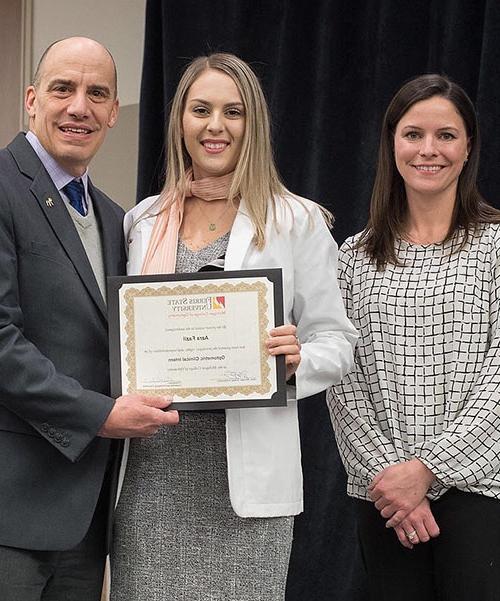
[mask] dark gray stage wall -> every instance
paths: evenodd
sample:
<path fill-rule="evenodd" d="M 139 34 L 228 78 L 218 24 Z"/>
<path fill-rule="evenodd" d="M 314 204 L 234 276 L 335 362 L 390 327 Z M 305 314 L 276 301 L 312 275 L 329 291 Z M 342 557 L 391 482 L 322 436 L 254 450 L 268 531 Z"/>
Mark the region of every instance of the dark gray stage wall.
<path fill-rule="evenodd" d="M 274 144 L 278 166 L 287 187 L 328 207 L 337 216 L 333 234 L 339 243 L 364 227 L 374 172 L 381 118 L 390 98 L 405 80 L 427 71 L 444 73 L 465 87 L 477 106 L 482 134 L 482 163 L 479 188 L 492 203 L 500 207 L 500 2 L 496 0 L 344 0 L 253 0 L 148 0 L 147 7 L 144 64 L 141 97 L 138 200 L 159 190 L 163 169 L 163 131 L 168 107 L 182 69 L 192 57 L 214 51 L 233 52 L 252 64 L 263 83 L 272 112 Z M 289 575 L 287 601 L 360 601 L 366 599 L 365 584 L 355 537 L 351 505 L 344 492 L 345 478 L 335 445 L 322 395 L 300 402 L 306 512 L 296 520 L 295 540 Z"/>

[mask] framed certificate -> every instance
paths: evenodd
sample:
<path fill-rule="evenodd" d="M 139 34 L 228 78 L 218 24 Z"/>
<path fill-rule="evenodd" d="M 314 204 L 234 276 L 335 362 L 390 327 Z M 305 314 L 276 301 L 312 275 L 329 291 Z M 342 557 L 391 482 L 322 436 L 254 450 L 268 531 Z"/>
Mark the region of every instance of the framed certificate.
<path fill-rule="evenodd" d="M 257 270 L 204 272 L 185 274 L 108 277 L 108 305 L 110 337 L 111 390 L 114 397 L 130 393 L 166 395 L 174 396 L 172 408 L 186 410 L 259 407 L 286 405 L 285 356 L 269 356 L 265 343 L 270 329 L 283 323 L 283 297 L 281 269 Z"/>

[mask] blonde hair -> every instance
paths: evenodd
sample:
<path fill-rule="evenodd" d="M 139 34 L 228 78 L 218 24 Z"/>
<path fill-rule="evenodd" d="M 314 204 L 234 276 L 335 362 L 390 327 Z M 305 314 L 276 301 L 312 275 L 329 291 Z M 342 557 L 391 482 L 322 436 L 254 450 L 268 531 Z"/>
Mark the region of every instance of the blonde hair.
<path fill-rule="evenodd" d="M 271 143 L 269 110 L 258 78 L 248 64 L 234 55 L 225 53 L 217 53 L 207 56 L 202 56 L 195 59 L 188 65 L 181 78 L 172 102 L 166 141 L 166 180 L 160 196 L 163 200 L 166 195 L 172 192 L 174 198 L 185 189 L 185 175 L 187 168 L 191 166 L 191 159 L 185 147 L 182 136 L 182 121 L 187 95 L 190 87 L 203 71 L 216 68 L 231 77 L 238 89 L 244 105 L 246 120 L 241 152 L 236 165 L 229 193 L 229 202 L 239 197 L 244 198 L 249 215 L 255 229 L 254 242 L 259 249 L 263 249 L 265 242 L 265 231 L 268 203 L 272 202 L 273 213 L 276 217 L 275 199 L 280 197 L 286 202 L 288 197 L 293 196 L 281 182 L 274 161 Z"/>

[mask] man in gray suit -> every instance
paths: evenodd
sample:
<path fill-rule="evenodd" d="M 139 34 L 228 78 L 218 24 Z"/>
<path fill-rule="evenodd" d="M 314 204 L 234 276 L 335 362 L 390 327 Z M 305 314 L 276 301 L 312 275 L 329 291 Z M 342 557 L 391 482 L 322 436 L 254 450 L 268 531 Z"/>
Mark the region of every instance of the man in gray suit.
<path fill-rule="evenodd" d="M 125 262 L 122 228 L 123 211 L 91 183 L 86 169 L 103 141 L 108 128 L 114 126 L 118 112 L 115 64 L 107 49 L 88 38 L 69 38 L 52 44 L 41 59 L 33 84 L 26 91 L 25 103 L 29 118 L 29 133 L 20 133 L 6 149 L 0 150 L 0 600 L 5 601 L 87 601 L 99 600 L 119 451 L 111 439 L 152 435 L 163 425 L 177 423 L 177 412 L 167 411 L 168 399 L 132 395 L 113 400 L 109 395 L 109 377 L 105 281 L 106 275 L 124 274 Z"/>

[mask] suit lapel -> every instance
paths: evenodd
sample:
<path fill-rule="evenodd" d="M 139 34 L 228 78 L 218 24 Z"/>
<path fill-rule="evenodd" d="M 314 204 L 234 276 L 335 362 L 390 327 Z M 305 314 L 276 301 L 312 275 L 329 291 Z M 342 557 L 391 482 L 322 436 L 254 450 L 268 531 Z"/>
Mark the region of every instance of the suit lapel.
<path fill-rule="evenodd" d="M 50 179 L 43 170 L 34 180 L 31 189 L 60 243 L 68 255 L 87 290 L 104 317 L 107 317 L 107 310 L 93 271 L 80 238 L 63 200 Z"/>
<path fill-rule="evenodd" d="M 54 184 L 33 150 L 22 134 L 19 134 L 8 148 L 16 161 L 21 172 L 33 179 L 30 189 L 58 239 L 74 266 L 84 285 L 103 316 L 107 316 L 106 307 L 89 261 L 75 226 L 61 197 Z"/>

